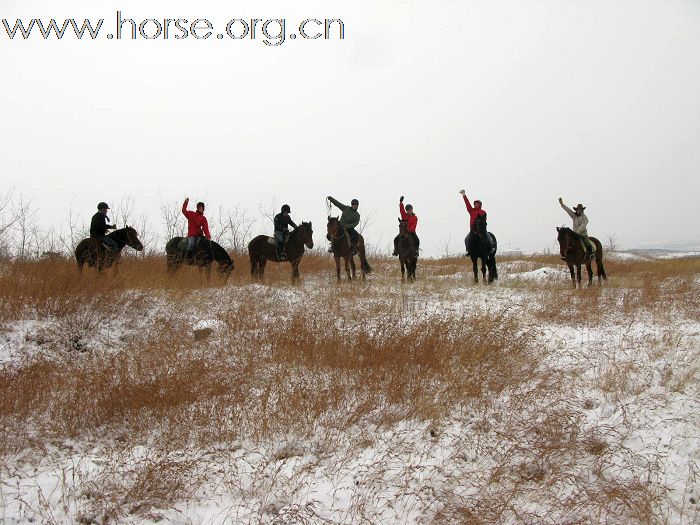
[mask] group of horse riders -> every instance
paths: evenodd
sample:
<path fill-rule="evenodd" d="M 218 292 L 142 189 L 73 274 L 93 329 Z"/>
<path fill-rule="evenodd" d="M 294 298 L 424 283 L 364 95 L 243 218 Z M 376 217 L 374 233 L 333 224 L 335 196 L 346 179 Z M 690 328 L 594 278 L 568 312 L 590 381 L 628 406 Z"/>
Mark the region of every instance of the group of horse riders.
<path fill-rule="evenodd" d="M 183 258 L 191 257 L 196 243 L 200 237 L 211 240 L 208 222 L 204 214 L 205 206 L 204 202 L 197 202 L 196 211 L 188 210 L 189 197 L 182 204 L 182 212 L 188 223 L 187 242 L 183 251 Z M 356 229 L 360 221 L 359 200 L 354 197 L 348 207 L 331 196 L 327 196 L 328 201 L 341 210 L 340 223 L 348 233 L 352 251 L 355 255 L 358 236 Z M 115 252 L 119 249 L 118 243 L 107 235 L 108 229 L 116 229 L 116 225 L 110 225 L 107 213 L 110 208 L 104 201 L 97 205 L 98 211 L 92 218 L 90 228 L 90 237 L 98 240 Z M 286 260 L 285 246 L 289 235 L 289 227 L 296 228 L 297 226 L 290 216 L 291 210 L 289 204 L 284 204 L 278 214 L 274 216 L 274 236 L 277 256 L 279 260 Z M 572 209 L 565 205 L 561 196 L 558 203 L 573 220 L 573 230 L 581 239 L 586 249 L 588 259 L 594 259 L 594 247 L 588 236 L 587 229 L 588 219 L 584 213 L 585 208 L 581 203 Z M 399 198 L 399 209 L 401 220 L 406 222 L 408 231 L 415 243 L 417 257 L 420 241 L 416 232 L 418 219 L 411 204 L 403 205 L 404 197 Z M 468 251 L 468 237 L 476 233 L 475 222 L 480 216 L 485 221 L 488 213 L 483 209 L 481 200 L 475 199 L 472 207 L 464 189 L 460 190 L 470 219 L 470 230 L 465 243 Z M 483 239 L 490 254 L 496 252 L 488 233 Z M 394 238 L 394 256 L 398 255 L 399 235 Z"/>

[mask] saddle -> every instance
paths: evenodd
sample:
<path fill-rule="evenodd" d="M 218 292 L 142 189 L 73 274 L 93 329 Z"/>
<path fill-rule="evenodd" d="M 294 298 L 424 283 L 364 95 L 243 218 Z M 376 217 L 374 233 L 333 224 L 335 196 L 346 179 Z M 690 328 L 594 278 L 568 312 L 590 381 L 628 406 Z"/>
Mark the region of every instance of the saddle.
<path fill-rule="evenodd" d="M 182 237 L 184 238 L 181 238 L 177 245 L 178 250 L 184 253 L 185 252 L 187 251 L 187 247 L 188 243 L 187 241 L 187 237 Z M 202 239 L 206 239 L 207 238 L 201 236 L 196 238 L 194 248 L 195 250 L 200 247 L 201 243 L 203 242 Z"/>
<path fill-rule="evenodd" d="M 292 234 L 292 232 L 288 231 L 284 233 L 284 240 L 283 244 L 286 246 L 287 243 Z M 267 239 L 267 243 L 271 245 L 276 245 L 276 240 L 274 236 L 268 236 Z"/>

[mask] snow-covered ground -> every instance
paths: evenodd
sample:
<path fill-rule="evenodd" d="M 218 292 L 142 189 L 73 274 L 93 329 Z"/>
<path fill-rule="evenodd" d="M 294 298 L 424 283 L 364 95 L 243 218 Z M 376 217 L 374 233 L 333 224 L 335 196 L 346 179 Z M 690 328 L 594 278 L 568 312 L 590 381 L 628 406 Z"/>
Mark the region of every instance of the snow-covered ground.
<path fill-rule="evenodd" d="M 208 352 L 222 351 L 223 359 L 240 359 L 242 341 L 231 339 L 232 312 L 241 313 L 250 297 L 259 296 L 264 305 L 251 332 L 256 338 L 272 324 L 293 322 L 295 313 L 308 311 L 310 316 L 339 304 L 338 323 L 333 329 L 320 325 L 316 330 L 344 330 L 343 308 L 384 310 L 403 317 L 404 326 L 503 316 L 502 325 L 519 322 L 513 333 L 523 337 L 536 359 L 529 379 L 454 405 L 453 411 L 431 418 L 422 413 L 392 421 L 393 404 L 374 407 L 344 426 L 333 423 L 359 407 L 342 406 L 315 425 L 313 434 L 274 433 L 257 437 L 244 426 L 234 439 L 227 432 L 219 443 L 188 441 L 163 446 L 158 437 L 168 432 L 160 423 L 136 440 L 115 435 L 113 426 L 101 440 L 98 433 L 47 440 L 28 425 L 26 445 L 6 452 L 1 462 L 0 519 L 3 523 L 48 522 L 193 523 L 659 523 L 688 524 L 700 522 L 700 321 L 684 299 L 700 292 L 698 277 L 691 278 L 684 296 L 665 296 L 666 308 L 662 313 L 637 296 L 646 292 L 611 281 L 601 289 L 570 291 L 568 269 L 514 260 L 501 266 L 501 282 L 490 286 L 469 284 L 470 275 L 427 269 L 414 285 L 400 284 L 395 275 L 373 274 L 367 283 L 343 284 L 341 292 L 325 277 L 308 275 L 300 285 L 242 283 L 203 290 L 182 299 L 164 293 L 126 292 L 120 315 L 104 318 L 90 304 L 65 318 L 37 315 L 1 327 L 0 357 L 5 373 L 31 366 L 38 359 L 106 359 L 126 351 L 145 332 L 174 321 L 206 362 Z M 321 377 L 312 371 L 289 372 L 295 381 Z M 314 395 L 330 395 L 317 384 L 306 385 Z M 380 329 L 377 320 L 367 319 L 366 332 Z M 250 388 L 249 396 L 272 395 L 262 389 Z"/>

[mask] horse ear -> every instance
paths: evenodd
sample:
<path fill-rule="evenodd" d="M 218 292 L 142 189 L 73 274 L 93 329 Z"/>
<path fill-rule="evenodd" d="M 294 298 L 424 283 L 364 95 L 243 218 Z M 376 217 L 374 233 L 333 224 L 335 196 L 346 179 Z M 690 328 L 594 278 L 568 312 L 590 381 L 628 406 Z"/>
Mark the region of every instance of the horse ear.
<path fill-rule="evenodd" d="M 560 227 L 556 227 L 557 232 L 558 232 L 562 229 Z"/>

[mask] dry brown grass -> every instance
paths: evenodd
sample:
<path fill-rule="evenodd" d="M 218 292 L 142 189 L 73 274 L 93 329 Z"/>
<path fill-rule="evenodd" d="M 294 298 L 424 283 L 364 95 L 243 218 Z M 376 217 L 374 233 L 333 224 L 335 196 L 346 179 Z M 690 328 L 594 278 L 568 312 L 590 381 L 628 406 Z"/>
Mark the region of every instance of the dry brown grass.
<path fill-rule="evenodd" d="M 22 320 L 34 319 L 43 327 L 25 337 L 28 345 L 45 350 L 0 368 L 0 453 L 5 459 L 44 454 L 47 447 L 63 448 L 67 439 L 86 449 L 99 441 L 106 451 L 107 466 L 99 477 L 85 477 L 74 518 L 86 522 L 119 521 L 129 514 L 157 520 L 159 511 L 194 496 L 195 489 L 216 477 L 188 450 L 216 450 L 242 442 L 271 447 L 271 465 L 303 454 L 311 445 L 329 451 L 339 446 L 338 435 L 354 436 L 349 452 L 378 446 L 373 435 L 407 421 L 420 421 L 430 428 L 427 447 L 438 444 L 458 420 L 461 430 L 451 456 L 458 466 L 475 457 L 498 458 L 490 468 L 478 474 L 460 466 L 445 474 L 455 488 L 432 494 L 436 503 L 405 489 L 421 505 L 433 508 L 436 523 L 493 523 L 504 521 L 567 523 L 614 520 L 643 523 L 659 522 L 660 486 L 638 477 L 616 477 L 608 472 L 613 457 L 631 457 L 614 429 L 590 431 L 585 422 L 586 404 L 574 393 L 585 374 L 593 373 L 600 393 L 616 403 L 643 394 L 647 387 L 640 379 L 651 372 L 605 354 L 552 371 L 542 367 L 558 349 L 541 344 L 544 330 L 559 326 L 573 330 L 612 327 L 617 347 L 627 351 L 645 350 L 652 361 L 659 347 L 686 344 L 671 328 L 651 337 L 619 335 L 619 327 L 644 322 L 698 321 L 698 261 L 608 262 L 609 282 L 604 287 L 572 291 L 566 282 L 503 282 L 491 288 L 469 285 L 466 259 L 420 260 L 418 284 L 400 286 L 396 260 L 370 261 L 378 271 L 365 283 L 336 286 L 334 265 L 327 255 L 310 254 L 300 266 L 305 286 L 289 286 L 289 265 L 269 265 L 264 287 L 249 278 L 246 259 L 236 257 L 236 269 L 224 288 L 215 274 L 209 282 L 192 267 L 168 277 L 163 258 L 127 258 L 118 270 L 99 277 L 89 270 L 79 277 L 71 261 L 58 260 L 4 264 L 0 269 L 0 321 L 7 328 Z M 661 378 L 673 392 L 692 388 L 696 367 Z M 465 307 L 432 315 L 426 299 L 444 298 L 465 296 Z M 195 343 L 191 323 L 197 318 L 217 319 L 221 326 L 207 338 Z M 561 265 L 554 256 L 510 260 L 510 269 Z M 370 491 L 354 507 L 357 519 L 374 519 Z M 494 304 L 469 304 L 470 292 L 491 290 Z M 510 305 L 496 304 L 501 290 L 509 288 L 521 298 Z M 606 475 L 586 480 L 577 477 L 575 464 Z M 315 517 L 310 506 L 285 510 Z M 250 495 L 252 490 L 228 480 L 235 491 Z M 262 513 L 278 504 L 272 500 L 259 503 Z M 147 455 L 134 458 L 132 451 L 143 445 Z M 558 499 L 542 487 L 561 487 Z M 34 515 L 52 522 L 51 515 L 36 510 Z M 292 445 L 271 446 L 293 436 Z M 376 486 L 388 483 L 377 473 Z"/>

